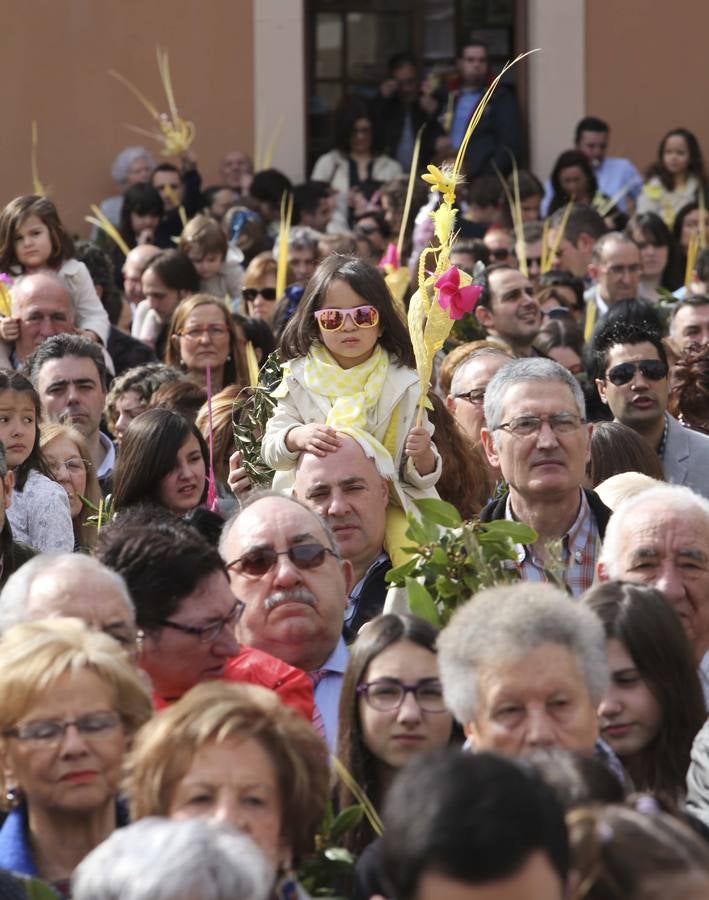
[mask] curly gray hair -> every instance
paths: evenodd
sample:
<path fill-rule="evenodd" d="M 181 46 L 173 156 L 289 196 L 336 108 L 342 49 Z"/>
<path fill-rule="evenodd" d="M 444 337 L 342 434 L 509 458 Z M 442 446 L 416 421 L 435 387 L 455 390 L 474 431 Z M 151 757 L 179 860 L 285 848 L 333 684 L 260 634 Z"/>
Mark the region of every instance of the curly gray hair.
<path fill-rule="evenodd" d="M 573 653 L 594 705 L 599 703 L 608 684 L 608 668 L 603 627 L 594 613 L 573 601 L 560 590 L 548 584 L 521 583 L 513 585 L 489 588 L 477 594 L 456 612 L 438 638 L 438 661 L 446 704 L 461 724 L 470 723 L 475 718 L 480 670 L 488 663 L 519 658 L 543 644 L 549 643 L 561 645 Z"/>

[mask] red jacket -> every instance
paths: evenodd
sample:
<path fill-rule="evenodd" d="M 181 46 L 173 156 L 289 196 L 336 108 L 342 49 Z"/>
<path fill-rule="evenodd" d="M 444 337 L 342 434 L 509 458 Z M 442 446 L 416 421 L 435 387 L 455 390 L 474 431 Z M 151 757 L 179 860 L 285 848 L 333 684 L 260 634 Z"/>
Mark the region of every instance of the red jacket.
<path fill-rule="evenodd" d="M 266 653 L 242 644 L 238 655 L 229 660 L 226 665 L 223 680 L 231 682 L 255 684 L 276 692 L 283 703 L 290 706 L 311 723 L 314 703 L 312 682 L 305 672 L 289 665 L 283 661 Z M 156 710 L 164 709 L 168 704 L 164 699 L 153 693 L 154 706 Z"/>

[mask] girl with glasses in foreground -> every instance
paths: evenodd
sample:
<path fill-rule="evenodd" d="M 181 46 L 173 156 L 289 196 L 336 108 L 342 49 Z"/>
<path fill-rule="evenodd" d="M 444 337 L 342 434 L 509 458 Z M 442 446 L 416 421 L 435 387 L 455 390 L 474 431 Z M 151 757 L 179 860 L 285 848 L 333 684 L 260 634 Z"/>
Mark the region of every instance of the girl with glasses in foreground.
<path fill-rule="evenodd" d="M 438 669 L 435 644 L 437 633 L 432 625 L 414 616 L 389 614 L 378 617 L 366 626 L 352 646 L 340 697 L 337 756 L 377 810 L 381 811 L 386 793 L 398 772 L 414 757 L 446 745 L 451 740 L 453 717 L 444 704 Z M 345 843 L 352 852 L 359 854 L 376 836 L 367 819 L 363 818 L 357 827 L 346 835 Z M 341 809 L 357 802 L 347 786 L 340 781 L 337 798 Z"/>

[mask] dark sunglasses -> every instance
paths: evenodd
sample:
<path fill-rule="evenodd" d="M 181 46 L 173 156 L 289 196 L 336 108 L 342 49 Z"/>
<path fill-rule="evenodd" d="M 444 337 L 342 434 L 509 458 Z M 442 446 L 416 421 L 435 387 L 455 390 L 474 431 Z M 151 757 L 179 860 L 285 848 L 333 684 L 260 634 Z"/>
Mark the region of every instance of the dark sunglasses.
<path fill-rule="evenodd" d="M 606 377 L 610 382 L 616 386 L 622 386 L 628 384 L 633 378 L 637 370 L 639 369 L 643 377 L 649 380 L 655 381 L 659 381 L 667 377 L 667 366 L 663 361 L 654 359 L 648 359 L 635 362 L 627 362 L 616 365 L 609 370 Z"/>
<path fill-rule="evenodd" d="M 512 255 L 512 251 L 508 249 L 502 248 L 489 250 L 489 256 L 493 259 L 501 261 L 506 259 Z"/>
<path fill-rule="evenodd" d="M 251 288 L 246 288 L 242 289 L 242 296 L 245 301 L 252 302 L 260 295 L 266 301 L 276 301 L 276 289 L 271 287 L 266 287 L 261 289 Z"/>
<path fill-rule="evenodd" d="M 285 551 L 276 551 L 272 548 L 255 548 L 247 552 L 237 559 L 227 564 L 227 569 L 234 569 L 237 573 L 246 575 L 248 577 L 260 577 L 264 575 L 274 567 L 279 556 L 287 555 L 289 559 L 298 569 L 307 570 L 316 568 L 323 564 L 327 553 L 337 558 L 335 551 L 316 543 L 300 544 L 291 547 Z"/>

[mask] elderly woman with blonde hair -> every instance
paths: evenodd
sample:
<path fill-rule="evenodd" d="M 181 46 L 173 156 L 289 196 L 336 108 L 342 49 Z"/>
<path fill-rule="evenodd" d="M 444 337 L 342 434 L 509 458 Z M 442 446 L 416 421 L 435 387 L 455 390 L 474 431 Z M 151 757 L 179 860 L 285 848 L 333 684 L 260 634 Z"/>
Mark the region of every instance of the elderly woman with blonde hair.
<path fill-rule="evenodd" d="M 135 732 L 152 714 L 150 699 L 131 660 L 118 643 L 106 634 L 93 632 L 77 619 L 53 619 L 21 624 L 8 630 L 0 643 L 0 682 L 3 686 L 3 701 L 0 705 L 0 794 L 9 812 L 0 830 L 0 867 L 43 879 L 65 896 L 73 870 L 90 851 L 127 820 L 116 799 L 125 752 Z"/>
<path fill-rule="evenodd" d="M 327 747 L 308 722 L 280 702 L 275 693 L 256 686 L 213 681 L 199 684 L 142 729 L 128 760 L 126 785 L 133 819 L 156 815 L 181 820 L 199 816 L 236 827 L 250 835 L 279 873 L 280 882 L 274 886 L 273 897 L 292 897 L 299 890 L 291 873 L 292 864 L 313 848 L 315 833 L 325 811 L 329 781 Z"/>
<path fill-rule="evenodd" d="M 73 426 L 51 422 L 40 426 L 40 445 L 50 470 L 55 478 L 65 489 L 69 502 L 75 541 L 75 549 L 90 549 L 95 545 L 98 529 L 88 521 L 98 506 L 102 495 L 95 469 L 85 437 Z"/>

